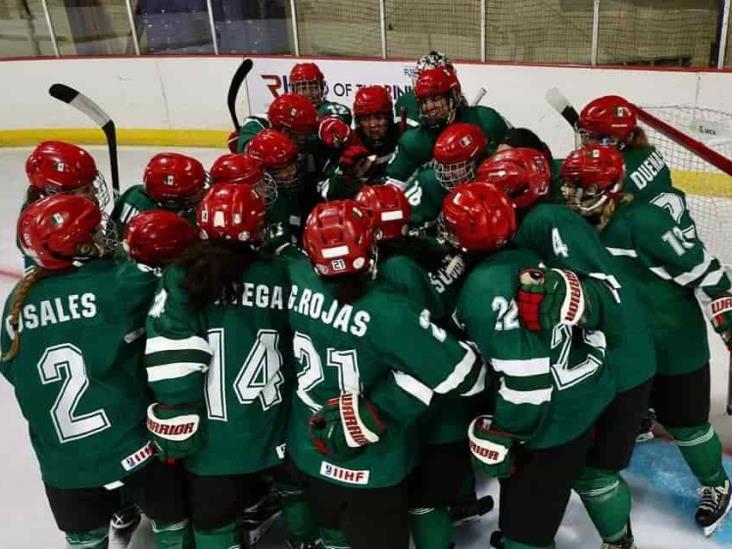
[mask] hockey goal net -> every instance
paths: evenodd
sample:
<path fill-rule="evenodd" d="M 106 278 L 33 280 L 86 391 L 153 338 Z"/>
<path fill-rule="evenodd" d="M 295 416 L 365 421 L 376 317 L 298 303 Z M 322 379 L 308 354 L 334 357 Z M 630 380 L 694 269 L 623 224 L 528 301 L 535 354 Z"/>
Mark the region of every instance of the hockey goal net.
<path fill-rule="evenodd" d="M 645 123 L 641 123 L 648 136 L 649 142 L 661 152 L 672 171 L 672 179 L 675 187 L 679 188 L 687 194 L 687 203 L 694 219 L 700 236 L 709 251 L 727 265 L 732 265 L 732 177 L 687 148 Z M 732 160 L 732 113 L 694 106 L 675 105 L 671 106 L 645 106 L 640 108 L 727 158 Z"/>

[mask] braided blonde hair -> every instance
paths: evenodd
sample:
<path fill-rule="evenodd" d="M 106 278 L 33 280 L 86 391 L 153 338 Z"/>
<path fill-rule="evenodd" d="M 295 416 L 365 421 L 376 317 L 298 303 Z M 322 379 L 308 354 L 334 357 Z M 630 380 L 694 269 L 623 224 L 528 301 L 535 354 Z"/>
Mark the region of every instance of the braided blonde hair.
<path fill-rule="evenodd" d="M 2 356 L 2 361 L 7 362 L 16 357 L 20 349 L 20 336 L 19 323 L 22 307 L 31 289 L 36 282 L 48 275 L 48 272 L 38 267 L 37 267 L 25 275 L 18 285 L 10 311 L 10 326 L 13 331 L 13 340 L 11 345 L 7 352 Z"/>

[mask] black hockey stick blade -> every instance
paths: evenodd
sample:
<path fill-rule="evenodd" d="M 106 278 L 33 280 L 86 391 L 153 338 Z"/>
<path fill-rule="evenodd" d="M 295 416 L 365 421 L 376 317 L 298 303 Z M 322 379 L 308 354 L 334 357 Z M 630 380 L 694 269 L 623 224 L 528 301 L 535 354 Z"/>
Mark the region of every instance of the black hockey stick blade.
<path fill-rule="evenodd" d="M 566 97 L 561 92 L 558 88 L 550 88 L 545 95 L 545 99 L 572 127 L 576 129 L 578 123 L 579 115 L 576 110 Z"/>
<path fill-rule="evenodd" d="M 729 356 L 728 371 L 728 387 L 727 398 L 726 411 L 727 415 L 732 415 L 732 352 Z"/>
<path fill-rule="evenodd" d="M 49 89 L 49 94 L 56 99 L 70 105 L 83 113 L 90 118 L 101 128 L 105 135 L 109 151 L 112 182 L 113 189 L 117 192 L 119 191 L 119 179 L 116 134 L 116 130 L 114 122 L 105 111 L 85 95 L 71 87 L 60 83 L 54 83 Z"/>
<path fill-rule="evenodd" d="M 227 105 L 235 130 L 240 130 L 240 124 L 236 112 L 236 100 L 242 84 L 253 67 L 252 59 L 246 58 L 242 62 L 232 77 L 227 96 Z"/>

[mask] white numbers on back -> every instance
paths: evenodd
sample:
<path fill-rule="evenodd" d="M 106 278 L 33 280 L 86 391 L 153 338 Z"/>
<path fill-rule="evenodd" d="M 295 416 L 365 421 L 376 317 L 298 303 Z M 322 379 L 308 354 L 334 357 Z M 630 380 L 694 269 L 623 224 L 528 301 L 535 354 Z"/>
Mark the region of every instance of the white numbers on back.
<path fill-rule="evenodd" d="M 282 401 L 280 388 L 285 379 L 281 371 L 282 359 L 278 349 L 279 334 L 274 330 L 262 329 L 257 332 L 256 339 L 236 376 L 233 386 L 239 404 L 246 405 L 258 400 L 263 410 L 267 410 Z M 227 409 L 225 379 L 225 367 L 226 363 L 224 330 L 219 328 L 208 331 L 208 341 L 213 351 L 213 355 L 206 376 L 206 388 L 205 395 L 208 419 L 227 422 Z"/>
<path fill-rule="evenodd" d="M 495 296 L 492 302 L 492 310 L 497 313 L 497 320 L 495 326 L 495 331 L 506 331 L 516 329 L 520 327 L 518 319 L 518 310 L 516 302 L 512 299 L 510 301 L 501 296 Z"/>
<path fill-rule="evenodd" d="M 300 362 L 302 369 L 298 376 L 298 382 L 297 395 L 310 409 L 316 411 L 322 407 L 316 402 L 307 393 L 324 380 L 325 374 L 322 360 L 310 337 L 300 332 L 296 332 L 293 341 L 294 358 Z M 357 354 L 356 350 L 340 351 L 329 347 L 326 351 L 327 366 L 336 368 L 338 372 L 338 383 L 341 393 L 361 393 Z"/>
<path fill-rule="evenodd" d="M 102 432 L 111 426 L 105 411 L 101 409 L 84 414 L 74 414 L 89 385 L 89 382 L 82 353 L 77 347 L 71 344 L 62 344 L 46 348 L 37 366 L 43 384 L 62 382 L 59 394 L 51 410 L 51 417 L 60 442 L 64 443 L 84 438 Z"/>
<path fill-rule="evenodd" d="M 650 203 L 668 211 L 676 223 L 680 223 L 682 217 L 686 209 L 683 199 L 678 195 L 671 193 L 662 193 L 650 200 Z"/>
<path fill-rule="evenodd" d="M 570 364 L 570 354 L 572 342 L 572 328 L 566 325 L 560 324 L 553 329 L 551 346 L 553 350 L 559 348 L 559 356 L 552 365 L 552 371 L 558 390 L 565 390 L 579 383 L 595 374 L 602 364 L 602 360 L 590 353 L 585 354 L 585 359 L 575 364 Z M 584 331 L 583 340 L 586 345 L 595 349 L 604 355 L 606 344 L 606 339 L 604 333 L 600 331 Z"/>
<path fill-rule="evenodd" d="M 560 234 L 558 228 L 554 227 L 551 234 L 552 236 L 552 243 L 553 249 L 555 256 L 568 258 L 568 247 L 563 241 Z"/>
<path fill-rule="evenodd" d="M 405 190 L 405 195 L 410 205 L 414 207 L 418 206 L 421 202 L 423 191 L 422 186 L 415 182 Z"/>

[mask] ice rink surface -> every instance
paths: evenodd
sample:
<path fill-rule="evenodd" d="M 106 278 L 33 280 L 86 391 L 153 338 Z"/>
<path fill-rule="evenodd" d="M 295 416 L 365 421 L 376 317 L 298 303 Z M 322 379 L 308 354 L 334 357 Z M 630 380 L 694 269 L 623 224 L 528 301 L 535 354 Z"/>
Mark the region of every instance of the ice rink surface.
<path fill-rule="evenodd" d="M 657 440 L 637 446 L 631 467 L 625 474 L 633 493 L 633 525 L 639 549 L 732 548 L 732 516 L 711 539 L 705 539 L 694 524 L 693 517 L 697 499 L 695 481 L 688 472 L 676 448 L 667 442 Z M 0 549 L 59 548 L 64 546 L 63 537 L 56 529 L 46 500 L 36 462 L 28 438 L 25 422 L 14 399 L 11 386 L 0 379 L 0 416 L 2 420 L 0 452 Z M 3 301 L 19 277 L 22 269 L 21 257 L 15 246 L 15 223 L 27 184 L 24 172 L 24 162 L 31 148 L 0 149 L 0 172 L 2 179 L 0 194 L 0 290 Z M 721 436 L 728 455 L 725 459 L 727 470 L 732 473 L 732 419 L 724 415 L 728 356 L 718 337 L 712 334 L 712 420 Z M 600 542 L 578 498 L 574 495 L 557 538 L 557 549 L 585 549 L 599 546 Z M 152 155 L 167 149 L 128 147 L 119 150 L 121 188 L 140 182 L 144 166 Z M 464 526 L 458 531 L 457 548 L 487 549 L 490 533 L 497 528 L 497 513 L 495 509 L 478 522 Z M 223 150 L 175 148 L 199 159 L 207 168 Z M 153 548 L 148 525 L 142 525 L 130 546 L 135 549 Z M 105 147 L 89 147 L 100 168 L 109 181 L 108 161 Z M 285 547 L 280 529 L 271 532 L 259 547 L 269 549 Z M 482 490 L 497 496 L 497 482 L 483 481 Z M 532 517 L 526 516 L 526 526 L 530 529 Z"/>

